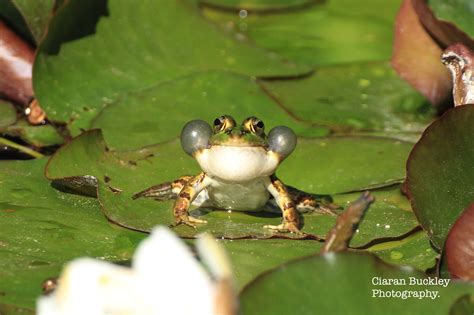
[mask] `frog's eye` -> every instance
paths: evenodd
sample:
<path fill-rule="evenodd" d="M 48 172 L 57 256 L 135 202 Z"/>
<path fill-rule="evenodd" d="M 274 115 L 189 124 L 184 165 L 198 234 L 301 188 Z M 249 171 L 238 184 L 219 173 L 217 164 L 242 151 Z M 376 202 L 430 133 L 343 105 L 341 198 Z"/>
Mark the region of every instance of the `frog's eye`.
<path fill-rule="evenodd" d="M 264 126 L 265 128 L 263 121 L 255 117 L 250 117 L 246 119 L 245 119 L 243 123 L 242 124 L 243 126 L 246 130 L 259 135 L 263 135 L 264 133 Z"/>
<path fill-rule="evenodd" d="M 269 145 L 268 149 L 276 153 L 285 158 L 296 148 L 297 138 L 293 130 L 285 126 L 278 126 L 270 130 L 267 140 Z"/>
<path fill-rule="evenodd" d="M 187 123 L 183 128 L 181 134 L 181 144 L 183 149 L 187 154 L 192 155 L 197 151 L 208 147 L 209 140 L 212 135 L 212 129 L 210 125 L 206 122 L 202 120 L 194 120 Z"/>
<path fill-rule="evenodd" d="M 231 116 L 227 115 L 223 115 L 218 118 L 215 119 L 213 125 L 214 123 L 214 127 L 213 128 L 215 133 L 223 131 L 232 129 L 235 125 L 236 124 L 235 121 Z"/>

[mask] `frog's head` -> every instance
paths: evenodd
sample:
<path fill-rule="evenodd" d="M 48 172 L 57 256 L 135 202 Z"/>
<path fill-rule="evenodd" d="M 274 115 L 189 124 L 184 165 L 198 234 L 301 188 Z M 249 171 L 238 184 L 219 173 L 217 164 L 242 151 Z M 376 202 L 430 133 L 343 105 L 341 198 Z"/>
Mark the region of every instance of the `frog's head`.
<path fill-rule="evenodd" d="M 206 173 L 211 176 L 215 176 L 228 181 L 242 182 L 274 173 L 277 167 L 294 149 L 296 145 L 296 137 L 293 131 L 285 126 L 274 127 L 266 136 L 264 122 L 255 117 L 246 118 L 239 126 L 231 116 L 225 115 L 214 120 L 213 127 L 201 120 L 193 120 L 185 125 L 181 134 L 181 143 L 184 151 L 195 158 Z"/>

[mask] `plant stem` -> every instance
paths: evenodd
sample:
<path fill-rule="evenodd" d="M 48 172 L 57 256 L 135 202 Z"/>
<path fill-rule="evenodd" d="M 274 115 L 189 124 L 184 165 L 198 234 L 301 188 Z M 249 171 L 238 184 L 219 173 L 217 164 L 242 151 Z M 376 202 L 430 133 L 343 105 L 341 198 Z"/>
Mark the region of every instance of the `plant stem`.
<path fill-rule="evenodd" d="M 44 157 L 44 155 L 29 148 L 18 144 L 14 142 L 4 138 L 0 137 L 0 144 L 2 144 L 18 150 L 22 152 L 35 158 L 39 158 Z"/>

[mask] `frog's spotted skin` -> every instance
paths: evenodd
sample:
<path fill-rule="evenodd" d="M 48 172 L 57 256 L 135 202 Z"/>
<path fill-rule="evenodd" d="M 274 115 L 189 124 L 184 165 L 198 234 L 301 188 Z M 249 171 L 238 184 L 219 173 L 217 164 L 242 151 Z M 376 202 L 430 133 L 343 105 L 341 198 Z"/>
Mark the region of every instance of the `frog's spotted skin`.
<path fill-rule="evenodd" d="M 272 208 L 272 203 L 277 205 L 284 217 L 280 225 L 267 225 L 266 228 L 282 232 L 299 232 L 300 222 L 298 211 L 315 211 L 332 214 L 333 205 L 324 207 L 310 195 L 293 188 L 288 189 L 274 174 L 278 166 L 293 150 L 296 144 L 296 137 L 290 129 L 284 126 L 274 127 L 266 137 L 263 122 L 254 116 L 244 120 L 241 125 L 237 125 L 232 117 L 225 115 L 216 119 L 212 128 L 204 122 L 199 120 L 190 122 L 183 128 L 181 139 L 183 149 L 197 160 L 203 171 L 196 176 L 183 176 L 174 181 L 156 185 L 134 195 L 133 198 L 148 197 L 159 200 L 176 199 L 173 209 L 176 223 L 193 226 L 197 223 L 206 223 L 206 221 L 191 217 L 188 212 L 191 204 L 199 206 L 240 211 L 258 211 Z"/>

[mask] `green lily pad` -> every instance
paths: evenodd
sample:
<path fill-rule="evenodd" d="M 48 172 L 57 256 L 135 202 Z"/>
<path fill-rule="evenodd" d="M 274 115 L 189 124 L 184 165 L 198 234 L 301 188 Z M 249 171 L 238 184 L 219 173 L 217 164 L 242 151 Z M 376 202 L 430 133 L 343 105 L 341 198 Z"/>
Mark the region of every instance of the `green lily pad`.
<path fill-rule="evenodd" d="M 36 59 L 34 69 L 34 87 L 39 101 L 52 120 L 70 123 L 70 128 L 73 135 L 78 135 L 80 128 L 88 129 L 98 110 L 122 97 L 126 93 L 138 90 L 196 72 L 217 69 L 227 70 L 247 75 L 260 77 L 297 76 L 308 72 L 312 69 L 286 62 L 281 58 L 260 49 L 227 37 L 213 25 L 202 18 L 196 7 L 186 2 L 144 0 L 138 7 L 126 2 L 114 1 L 108 2 L 109 17 L 100 19 L 95 34 L 73 42 L 63 43 L 59 55 L 49 55 L 39 52 Z"/>
<path fill-rule="evenodd" d="M 315 3 L 314 0 L 250 0 L 201 0 L 198 2 L 202 5 L 211 6 L 214 8 L 228 10 L 239 10 L 243 9 L 251 11 L 262 12 L 267 12 L 269 11 L 274 12 L 277 10 L 281 10 L 294 9 L 307 6 Z"/>
<path fill-rule="evenodd" d="M 2 187 L 0 194 L 0 303 L 10 304 L 21 307 L 34 308 L 36 298 L 41 292 L 41 282 L 47 278 L 58 275 L 63 263 L 79 256 L 89 256 L 114 261 L 129 260 L 136 245 L 143 238 L 142 234 L 123 229 L 109 223 L 100 212 L 97 200 L 61 192 L 50 186 L 50 182 L 43 177 L 43 170 L 46 162 L 45 158 L 40 160 L 0 162 L 0 182 Z"/>
<path fill-rule="evenodd" d="M 323 136 L 328 134 L 328 129 L 297 121 L 291 117 L 265 94 L 256 82 L 248 77 L 232 73 L 217 71 L 196 73 L 154 86 L 150 88 L 123 95 L 120 100 L 110 104 L 99 113 L 92 123 L 91 128 L 102 128 L 107 144 L 111 147 L 119 150 L 134 149 L 144 146 L 166 141 L 178 137 L 185 122 L 195 119 L 202 119 L 211 123 L 215 118 L 225 114 L 230 114 L 239 121 L 251 116 L 256 116 L 264 120 L 269 129 L 274 126 L 281 125 L 291 126 L 298 135 L 311 136 Z"/>
<path fill-rule="evenodd" d="M 371 191 L 371 194 L 375 197 L 375 201 L 370 205 L 363 218 L 356 230 L 349 244 L 350 248 L 357 248 L 366 247 L 371 244 L 396 238 L 410 233 L 419 225 L 413 213 L 410 209 L 406 209 L 407 198 L 402 195 L 398 185 L 387 189 Z M 349 194 L 338 195 L 334 196 L 334 202 L 341 205 L 345 206 L 359 197 L 360 193 L 353 193 Z"/>
<path fill-rule="evenodd" d="M 28 28 L 32 35 L 35 40 L 35 43 L 39 43 L 45 31 L 51 16 L 55 2 L 54 0 L 39 0 L 35 1 L 23 0 L 10 0 L 16 7 L 22 16 Z"/>
<path fill-rule="evenodd" d="M 377 244 L 367 249 L 370 252 L 374 254 L 387 263 L 399 265 L 410 266 L 424 272 L 428 269 L 433 268 L 436 264 L 436 259 L 439 255 L 431 246 L 427 234 L 423 231 L 418 231 L 400 240 L 396 240 Z"/>
<path fill-rule="evenodd" d="M 106 149 L 105 143 L 99 130 L 93 130 L 83 134 L 57 151 L 50 161 L 46 169 L 46 176 L 62 184 L 94 196 L 96 191 L 104 213 L 110 220 L 128 228 L 143 231 L 150 231 L 152 227 L 158 224 L 171 225 L 174 221 L 171 210 L 174 201 L 159 202 L 144 198 L 132 200 L 132 195 L 146 188 L 159 183 L 173 180 L 183 175 L 197 174 L 199 170 L 197 163 L 182 152 L 178 141 L 173 141 L 159 145 L 147 147 L 140 150 L 119 152 Z M 251 237 L 266 238 L 275 236 L 274 232 L 262 228 L 267 224 L 278 224 L 281 220 L 281 215 L 264 212 L 256 213 L 217 211 L 211 211 L 204 209 L 194 209 L 191 213 L 206 219 L 210 223 L 199 226 L 196 230 L 185 226 L 179 226 L 175 228 L 178 234 L 185 237 L 192 237 L 204 231 L 210 232 L 217 237 L 234 238 Z M 394 237 L 407 233 L 417 225 L 412 214 L 382 199 L 374 204 L 373 212 L 369 210 L 368 223 L 370 233 L 365 233 L 365 229 L 353 241 L 356 246 L 364 245 L 377 238 Z M 317 214 L 305 214 L 303 231 L 317 238 L 322 238 L 333 225 L 335 217 Z M 359 146 L 365 139 L 347 137 L 324 139 L 330 143 L 341 141 L 343 145 L 335 145 L 336 154 L 343 148 L 350 148 L 349 144 Z M 308 151 L 320 147 L 321 139 L 308 139 L 301 142 L 297 150 Z M 354 194 L 337 198 L 342 204 L 357 198 Z M 361 184 L 357 176 L 346 176 L 349 181 L 356 179 L 355 184 Z M 353 167 L 347 169 L 347 172 L 359 171 L 354 167 L 355 163 L 350 163 Z M 304 173 L 311 174 L 317 170 L 311 168 Z M 301 236 L 289 234 L 283 236 L 292 238 Z M 339 167 L 326 163 L 328 168 Z M 328 172 L 330 178 L 336 169 Z M 286 183 L 286 176 L 279 177 Z M 301 187 L 297 181 L 294 187 Z M 384 227 L 393 224 L 392 229 Z M 327 154 L 329 160 L 334 155 Z M 301 163 L 293 169 L 299 169 Z M 350 153 L 345 153 L 346 160 Z M 325 178 L 322 183 L 328 182 Z M 318 176 L 314 178 L 324 179 Z"/>
<path fill-rule="evenodd" d="M 394 314 L 446 314 L 454 301 L 462 295 L 474 292 L 474 286 L 461 283 L 451 283 L 446 287 L 439 285 L 409 285 L 411 279 L 428 281 L 427 277 L 423 274 L 410 268 L 398 268 L 385 264 L 373 256 L 347 252 L 343 253 L 311 256 L 284 264 L 273 270 L 262 275 L 245 287 L 240 296 L 242 314 L 313 314 L 317 312 L 323 314 L 381 314 L 385 313 Z M 382 298 L 380 292 L 375 290 L 379 290 L 391 294 L 395 290 L 399 295 L 416 292 L 436 291 L 438 297 L 434 300 L 428 297 L 423 299 L 415 298 Z M 403 279 L 407 284 L 393 285 L 376 285 L 383 279 Z"/>
<path fill-rule="evenodd" d="M 10 136 L 19 137 L 25 142 L 34 146 L 39 147 L 51 146 L 60 144 L 64 143 L 64 139 L 52 125 L 39 125 L 35 126 L 31 125 L 24 119 L 19 119 L 16 124 L 8 126 L 4 132 Z"/>
<path fill-rule="evenodd" d="M 334 0 L 321 2 L 304 10 L 297 10 L 287 13 L 263 15 L 250 15 L 244 19 L 235 14 L 207 8 L 203 12 L 206 17 L 220 24 L 224 28 L 246 35 L 256 45 L 275 52 L 292 60 L 315 66 L 330 65 L 366 61 L 378 61 L 390 59 L 394 18 L 400 4 L 400 0 L 380 1 L 372 0 L 361 5 L 358 0 Z"/>
<path fill-rule="evenodd" d="M 17 118 L 16 115 L 16 111 L 14 107 L 9 103 L 0 100 L 0 131 L 3 131 L 6 127 L 15 123 Z"/>
<path fill-rule="evenodd" d="M 457 26 L 458 28 L 474 38 L 474 24 L 472 18 L 474 15 L 474 7 L 471 0 L 429 0 L 428 2 L 430 7 L 433 11 L 437 18 L 448 21 Z"/>
<path fill-rule="evenodd" d="M 263 240 L 255 239 L 244 239 L 242 240 L 219 240 L 219 243 L 223 245 L 230 259 L 234 276 L 238 289 L 241 289 L 250 282 L 257 276 L 263 272 L 274 268 L 281 264 L 296 258 L 302 257 L 317 253 L 323 245 L 321 241 L 307 240 L 301 240 L 267 239 Z"/>
<path fill-rule="evenodd" d="M 411 148 L 412 144 L 397 140 L 386 138 L 355 136 L 346 136 L 342 137 L 335 137 L 315 139 L 300 139 L 297 148 L 293 153 L 281 166 L 277 172 L 278 176 L 284 180 L 287 185 L 294 186 L 303 191 L 320 194 L 333 194 L 351 191 L 357 191 L 380 187 L 403 181 L 405 174 L 405 162 Z"/>
<path fill-rule="evenodd" d="M 426 231 L 438 249 L 442 248 L 446 237 L 452 225 L 456 219 L 467 206 L 474 201 L 474 140 L 472 136 L 474 132 L 474 105 L 463 105 L 449 110 L 426 130 L 418 143 L 414 147 L 407 164 L 407 186 L 414 211 L 420 223 Z"/>
<path fill-rule="evenodd" d="M 322 125 L 326 125 L 338 130 L 356 129 L 383 131 L 416 131 L 421 132 L 431 120 L 434 113 L 431 107 L 424 98 L 404 81 L 398 77 L 387 62 L 380 63 L 367 63 L 319 68 L 314 74 L 309 77 L 296 80 L 283 80 L 261 81 L 264 88 L 290 112 L 295 116 L 303 120 Z"/>

